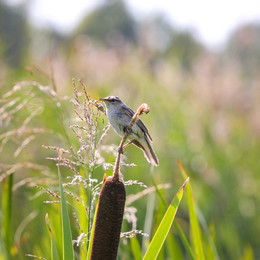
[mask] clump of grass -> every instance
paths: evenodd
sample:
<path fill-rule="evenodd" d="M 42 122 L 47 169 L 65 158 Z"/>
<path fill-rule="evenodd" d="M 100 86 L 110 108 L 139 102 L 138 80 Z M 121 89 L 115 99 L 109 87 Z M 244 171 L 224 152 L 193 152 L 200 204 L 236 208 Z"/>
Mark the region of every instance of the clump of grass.
<path fill-rule="evenodd" d="M 11 90 L 1 96 L 0 103 L 0 123 L 1 127 L 0 138 L 0 151 L 1 155 L 0 172 L 0 183 L 3 183 L 3 189 L 1 190 L 3 219 L 2 221 L 1 234 L 1 238 L 3 241 L 3 254 L 7 260 L 8 259 L 17 252 L 21 241 L 16 241 L 15 237 L 19 237 L 18 235 L 24 225 L 23 221 L 18 228 L 17 234 L 14 237 L 13 222 L 12 224 L 13 214 L 13 194 L 16 189 L 29 182 L 33 181 L 33 178 L 25 178 L 26 174 L 22 180 L 14 185 L 14 180 L 13 175 L 18 172 L 26 173 L 29 171 L 41 172 L 44 176 L 48 175 L 46 168 L 36 162 L 24 160 L 26 150 L 34 141 L 38 136 L 50 132 L 49 130 L 43 127 L 33 125 L 32 123 L 43 110 L 42 102 L 34 103 L 34 101 L 43 97 L 44 96 L 57 103 L 57 97 L 55 92 L 51 88 L 44 86 L 37 82 L 33 81 L 23 81 L 17 83 Z"/>

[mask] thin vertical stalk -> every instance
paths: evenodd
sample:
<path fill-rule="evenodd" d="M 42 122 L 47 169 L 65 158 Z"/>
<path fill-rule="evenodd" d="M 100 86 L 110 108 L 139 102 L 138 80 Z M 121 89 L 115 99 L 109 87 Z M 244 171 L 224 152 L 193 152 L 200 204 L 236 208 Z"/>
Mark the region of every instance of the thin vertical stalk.
<path fill-rule="evenodd" d="M 4 180 L 3 185 L 2 207 L 3 217 L 2 235 L 7 259 L 11 259 L 12 230 L 11 226 L 12 210 L 12 194 L 13 178 L 13 174 L 11 174 Z"/>

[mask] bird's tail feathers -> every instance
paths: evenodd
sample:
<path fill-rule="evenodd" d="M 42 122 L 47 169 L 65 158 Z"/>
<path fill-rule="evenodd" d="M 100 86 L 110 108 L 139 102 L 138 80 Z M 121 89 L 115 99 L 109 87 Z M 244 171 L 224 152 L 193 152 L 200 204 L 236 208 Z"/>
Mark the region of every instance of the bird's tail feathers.
<path fill-rule="evenodd" d="M 145 143 L 141 144 L 139 141 L 135 140 L 132 141 L 133 143 L 134 144 L 142 150 L 143 150 L 145 157 L 149 163 L 150 163 L 154 166 L 158 166 L 159 164 L 158 158 L 157 157 L 152 147 L 150 142 L 147 137 L 148 136 L 144 136 Z"/>

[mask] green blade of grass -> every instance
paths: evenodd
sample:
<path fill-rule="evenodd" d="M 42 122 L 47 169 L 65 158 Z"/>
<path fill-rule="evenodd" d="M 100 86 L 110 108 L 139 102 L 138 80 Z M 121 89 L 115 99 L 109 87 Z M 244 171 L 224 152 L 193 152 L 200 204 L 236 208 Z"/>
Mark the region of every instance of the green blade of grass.
<path fill-rule="evenodd" d="M 143 259 L 144 260 L 152 259 L 156 259 L 160 251 L 165 240 L 170 229 L 174 219 L 181 200 L 183 195 L 184 190 L 189 179 L 187 177 L 187 179 L 182 186 L 173 199 L 164 216 L 152 240 L 149 246 Z"/>
<path fill-rule="evenodd" d="M 191 187 L 191 186 L 188 182 L 187 188 L 187 192 L 188 204 L 190 221 L 192 234 L 193 243 L 195 248 L 196 255 L 196 259 L 203 260 L 205 259 L 205 257 L 202 244 L 201 233 L 197 216 L 195 210 L 195 204 L 193 198 Z M 183 177 L 185 178 L 188 176 L 187 175 L 180 161 L 178 161 Z"/>
<path fill-rule="evenodd" d="M 130 239 L 131 246 L 132 252 L 134 256 L 134 258 L 135 260 L 139 260 L 142 259 L 142 253 L 140 245 L 136 237 L 134 237 Z"/>
<path fill-rule="evenodd" d="M 175 220 L 174 224 L 174 228 L 175 227 L 184 246 L 186 250 L 189 255 L 190 259 L 195 260 L 195 255 L 191 248 L 185 235 L 178 223 Z"/>
<path fill-rule="evenodd" d="M 74 259 L 74 253 L 72 243 L 72 239 L 71 228 L 68 213 L 66 202 L 63 190 L 62 180 L 61 178 L 60 169 L 58 165 L 59 182 L 61 201 L 61 211 L 62 223 L 63 243 L 63 259 L 66 260 L 70 260 Z"/>
<path fill-rule="evenodd" d="M 181 228 L 176 221 L 172 223 L 176 229 L 183 244 L 189 255 L 190 259 L 195 260 L 195 255 L 190 245 L 189 244 L 187 239 L 184 233 Z M 156 192 L 158 195 L 158 196 L 162 202 L 165 206 L 165 208 L 167 207 L 165 198 L 164 197 L 160 190 L 158 188 L 153 176 L 152 177 L 152 182 L 155 188 L 156 188 Z"/>
<path fill-rule="evenodd" d="M 89 233 L 88 227 L 89 228 L 88 224 L 90 216 L 87 215 L 85 209 L 86 206 L 85 206 L 88 201 L 88 199 L 85 187 L 82 185 L 80 185 L 79 188 L 79 194 L 85 204 L 83 205 L 82 206 L 82 212 L 78 206 L 79 223 L 81 228 L 84 232 L 84 233 L 87 234 Z M 82 243 L 80 251 L 80 259 L 86 259 L 87 255 L 87 239 L 85 239 L 86 243 Z M 83 170 L 80 170 L 80 173 L 83 178 Z"/>
<path fill-rule="evenodd" d="M 210 251 L 212 255 L 211 258 L 209 258 L 206 254 L 206 259 L 211 259 L 219 260 L 220 258 L 218 254 L 218 252 L 214 241 L 213 234 L 210 232 L 212 231 L 214 231 L 214 226 L 212 225 L 209 230 L 209 228 L 207 225 L 206 220 L 201 211 L 197 208 L 197 215 L 203 231 L 206 236 L 208 241 L 207 246 L 207 250 L 209 253 Z M 211 231 L 210 230 L 211 228 Z"/>
<path fill-rule="evenodd" d="M 184 259 L 184 257 L 182 253 L 181 247 L 177 241 L 177 240 L 171 231 L 168 235 L 167 239 L 165 243 L 167 251 L 166 249 L 166 251 L 168 255 L 168 259 Z M 176 221 L 173 222 L 176 223 Z"/>
<path fill-rule="evenodd" d="M 59 260 L 58 252 L 56 244 L 53 233 L 52 232 L 51 239 L 51 260 Z"/>
<path fill-rule="evenodd" d="M 59 260 L 58 252 L 55 240 L 54 235 L 51 228 L 50 229 L 48 215 L 47 213 L 45 219 L 46 220 L 46 224 L 50 232 L 51 236 L 51 260 Z"/>
<path fill-rule="evenodd" d="M 91 252 L 93 241 L 94 233 L 94 229 L 96 221 L 97 212 L 98 208 L 98 207 L 97 205 L 95 212 L 95 214 L 93 220 L 91 232 L 90 238 L 88 246 L 88 249 L 87 256 L 86 260 L 90 260 Z"/>
<path fill-rule="evenodd" d="M 13 174 L 9 175 L 6 180 L 5 179 L 3 183 L 2 202 L 2 208 L 3 216 L 2 227 L 2 231 L 1 233 L 4 244 L 4 251 L 6 255 L 6 259 L 10 259 L 11 257 L 12 236 L 11 220 L 12 210 L 12 194 L 13 178 Z"/>

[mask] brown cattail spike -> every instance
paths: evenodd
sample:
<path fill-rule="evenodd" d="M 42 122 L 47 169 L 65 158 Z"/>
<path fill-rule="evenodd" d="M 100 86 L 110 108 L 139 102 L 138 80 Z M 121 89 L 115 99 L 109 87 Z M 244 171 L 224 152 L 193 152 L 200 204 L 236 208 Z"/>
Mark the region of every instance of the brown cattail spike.
<path fill-rule="evenodd" d="M 99 198 L 98 204 L 98 208 L 96 220 L 95 227 L 93 242 L 91 254 L 91 260 L 111 260 L 116 259 L 120 237 L 122 223 L 126 196 L 125 188 L 123 182 L 120 180 L 109 177 L 104 180 Z"/>

